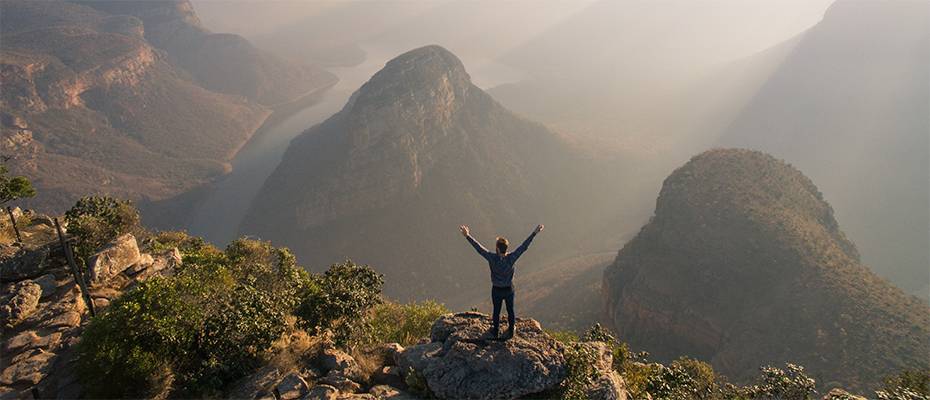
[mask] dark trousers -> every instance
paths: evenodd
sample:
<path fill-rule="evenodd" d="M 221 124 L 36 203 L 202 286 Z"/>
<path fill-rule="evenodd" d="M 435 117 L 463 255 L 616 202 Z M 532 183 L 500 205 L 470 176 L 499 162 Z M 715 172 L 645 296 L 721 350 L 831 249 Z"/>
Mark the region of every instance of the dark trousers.
<path fill-rule="evenodd" d="M 500 287 L 492 286 L 492 293 L 491 293 L 493 308 L 492 330 L 496 333 L 499 331 L 499 325 L 502 302 L 506 302 L 509 329 L 513 329 L 515 323 L 514 302 L 514 290 L 512 286 L 508 287 Z"/>

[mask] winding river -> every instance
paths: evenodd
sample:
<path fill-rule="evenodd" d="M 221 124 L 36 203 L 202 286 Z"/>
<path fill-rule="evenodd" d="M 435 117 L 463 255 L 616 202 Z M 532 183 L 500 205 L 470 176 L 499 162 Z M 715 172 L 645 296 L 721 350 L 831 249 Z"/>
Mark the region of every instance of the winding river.
<path fill-rule="evenodd" d="M 280 162 L 291 140 L 307 129 L 323 121 L 341 109 L 351 95 L 389 60 L 401 54 L 404 50 L 366 48 L 367 58 L 363 63 L 349 67 L 327 68 L 340 79 L 336 84 L 323 92 L 306 107 L 279 120 L 275 120 L 270 126 L 263 126 L 237 154 L 231 162 L 232 171 L 213 184 L 199 201 L 182 227 L 192 234 L 204 237 L 209 242 L 222 246 L 237 237 L 240 224 L 263 184 Z M 491 62 L 477 62 L 469 71 L 476 85 L 486 89 L 497 85 L 522 79 L 522 74 L 505 66 Z"/>

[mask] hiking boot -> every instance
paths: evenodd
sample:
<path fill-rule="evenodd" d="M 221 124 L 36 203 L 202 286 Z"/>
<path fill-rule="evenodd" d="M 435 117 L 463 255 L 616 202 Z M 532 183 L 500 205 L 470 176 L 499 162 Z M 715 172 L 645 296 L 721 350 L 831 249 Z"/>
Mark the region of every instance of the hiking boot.
<path fill-rule="evenodd" d="M 490 329 L 482 335 L 482 339 L 486 339 L 495 340 L 499 338 L 499 331 L 496 329 L 491 328 L 493 329 Z"/>
<path fill-rule="evenodd" d="M 506 340 L 512 339 L 515 335 L 515 327 L 510 327 L 504 334 L 503 339 Z"/>

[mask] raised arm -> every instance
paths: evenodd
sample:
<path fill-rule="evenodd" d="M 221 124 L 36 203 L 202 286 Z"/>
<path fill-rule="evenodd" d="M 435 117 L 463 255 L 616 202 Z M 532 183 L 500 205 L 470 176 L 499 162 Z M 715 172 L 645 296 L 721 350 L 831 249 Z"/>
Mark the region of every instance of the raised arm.
<path fill-rule="evenodd" d="M 462 225 L 460 229 L 463 235 L 466 239 L 481 256 L 487 259 L 491 254 L 487 249 L 471 236 L 468 226 Z"/>
<path fill-rule="evenodd" d="M 520 257 L 528 248 L 535 236 L 544 229 L 544 225 L 539 224 L 536 228 L 525 240 L 512 254 L 514 261 Z"/>

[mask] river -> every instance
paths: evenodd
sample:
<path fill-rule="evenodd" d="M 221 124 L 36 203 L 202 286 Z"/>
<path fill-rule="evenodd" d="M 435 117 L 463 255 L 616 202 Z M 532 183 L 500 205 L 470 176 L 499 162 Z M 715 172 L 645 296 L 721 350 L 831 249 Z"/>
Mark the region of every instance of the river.
<path fill-rule="evenodd" d="M 403 50 L 366 48 L 367 58 L 362 64 L 349 67 L 327 68 L 339 78 L 338 82 L 321 94 L 318 100 L 311 102 L 309 106 L 278 121 L 272 114 L 273 125 L 263 126 L 236 155 L 231 163 L 231 172 L 212 184 L 205 195 L 199 200 L 192 213 L 182 225 L 191 234 L 204 237 L 209 242 L 222 246 L 237 237 L 240 224 L 254 199 L 264 183 L 280 162 L 291 140 L 307 129 L 323 121 L 337 112 L 344 106 L 350 96 L 389 60 L 403 52 Z M 485 89 L 501 84 L 522 79 L 522 74 L 508 67 L 491 62 L 477 61 L 474 69 L 469 71 L 476 85 Z"/>

